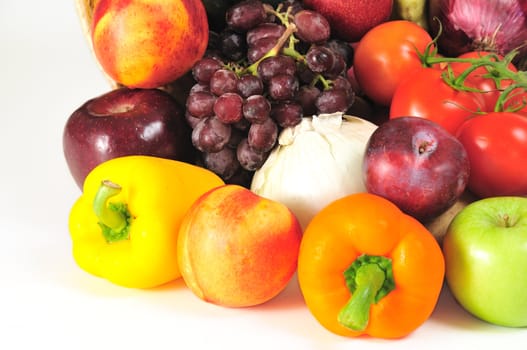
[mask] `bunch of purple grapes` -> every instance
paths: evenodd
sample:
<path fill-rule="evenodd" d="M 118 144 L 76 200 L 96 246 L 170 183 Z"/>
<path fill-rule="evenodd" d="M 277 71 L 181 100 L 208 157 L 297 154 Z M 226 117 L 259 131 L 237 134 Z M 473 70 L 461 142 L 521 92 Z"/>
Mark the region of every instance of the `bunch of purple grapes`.
<path fill-rule="evenodd" d="M 253 172 L 261 167 L 276 144 L 279 133 L 283 128 L 294 126 L 301 122 L 303 117 L 323 113 L 346 112 L 354 102 L 354 93 L 345 73 L 351 64 L 353 52 L 349 44 L 331 38 L 331 27 L 322 14 L 303 8 L 301 1 L 291 0 L 282 2 L 275 8 L 258 0 L 246 0 L 232 6 L 226 13 L 226 27 L 219 33 L 211 33 L 207 53 L 191 70 L 196 84 L 191 88 L 186 103 L 186 118 L 192 129 L 192 143 L 201 155 L 200 164 L 215 173 L 227 182 L 245 185 Z"/>

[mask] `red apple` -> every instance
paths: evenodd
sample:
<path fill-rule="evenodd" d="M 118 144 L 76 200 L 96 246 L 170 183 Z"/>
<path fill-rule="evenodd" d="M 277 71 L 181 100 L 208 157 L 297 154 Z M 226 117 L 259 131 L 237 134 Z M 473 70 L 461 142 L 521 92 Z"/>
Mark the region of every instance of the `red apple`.
<path fill-rule="evenodd" d="M 360 40 L 365 33 L 375 26 L 388 20 L 392 12 L 393 0 L 379 0 L 375 1 L 367 0 L 346 0 L 342 1 L 328 0 L 306 0 L 302 3 L 307 7 L 313 9 L 323 15 L 330 23 L 333 34 L 343 40 L 350 42 L 356 42 Z"/>
<path fill-rule="evenodd" d="M 193 158 L 193 151 L 190 135 L 190 129 L 186 122 L 182 109 L 168 93 L 155 89 L 137 89 L 119 88 L 87 101 L 68 118 L 63 133 L 63 149 L 68 167 L 77 185 L 81 188 L 88 173 L 97 165 L 107 160 L 121 156 L 130 155 L 149 155 L 190 162 Z"/>
<path fill-rule="evenodd" d="M 363 161 L 363 175 L 366 187 L 369 192 L 382 196 L 392 201 L 403 211 L 424 222 L 434 219 L 452 206 L 465 190 L 468 181 L 470 165 L 467 153 L 461 143 L 456 138 L 437 123 L 423 118 L 413 117 L 402 117 L 390 120 L 380 125 L 374 132 L 369 139 Z"/>

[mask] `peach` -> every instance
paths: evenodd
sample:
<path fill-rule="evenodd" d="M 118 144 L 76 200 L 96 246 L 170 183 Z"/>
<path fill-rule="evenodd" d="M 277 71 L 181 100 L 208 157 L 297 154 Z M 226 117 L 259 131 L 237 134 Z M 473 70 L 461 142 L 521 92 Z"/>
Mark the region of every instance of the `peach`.
<path fill-rule="evenodd" d="M 227 307 L 245 307 L 259 305 L 277 296 L 287 285 L 296 271 L 299 248 L 302 235 L 302 231 L 296 218 L 290 210 L 282 204 L 262 197 L 241 186 L 229 184 L 215 188 L 201 196 L 188 211 L 184 218 L 179 232 L 177 253 L 179 266 L 183 279 L 192 292 L 205 301 Z"/>
<path fill-rule="evenodd" d="M 91 31 L 94 53 L 105 73 L 116 82 L 131 88 L 154 88 L 163 86 L 178 79 L 191 69 L 195 62 L 203 56 L 208 42 L 208 24 L 206 11 L 201 0 L 100 0 L 95 3 Z"/>

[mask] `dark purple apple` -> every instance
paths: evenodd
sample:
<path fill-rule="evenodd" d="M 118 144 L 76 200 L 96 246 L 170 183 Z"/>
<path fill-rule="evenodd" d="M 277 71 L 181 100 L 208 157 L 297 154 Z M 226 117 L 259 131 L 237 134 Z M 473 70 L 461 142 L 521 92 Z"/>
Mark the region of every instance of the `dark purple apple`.
<path fill-rule="evenodd" d="M 112 158 L 129 155 L 148 155 L 190 162 L 194 159 L 194 151 L 191 143 L 190 130 L 180 106 L 168 93 L 157 89 L 137 89 L 119 88 L 87 101 L 72 114 L 67 121 L 63 134 L 63 149 L 68 167 L 77 185 L 81 188 L 88 173 L 97 165 Z"/>
<path fill-rule="evenodd" d="M 469 159 L 466 151 L 460 142 L 451 134 L 438 124 L 426 119 L 415 117 L 402 117 L 389 120 L 379 126 L 371 136 L 367 144 L 363 162 L 363 177 L 367 191 L 376 194 L 388 199 L 397 205 L 400 209 L 421 221 L 426 222 L 440 215 L 453 205 L 465 190 L 469 175 Z"/>

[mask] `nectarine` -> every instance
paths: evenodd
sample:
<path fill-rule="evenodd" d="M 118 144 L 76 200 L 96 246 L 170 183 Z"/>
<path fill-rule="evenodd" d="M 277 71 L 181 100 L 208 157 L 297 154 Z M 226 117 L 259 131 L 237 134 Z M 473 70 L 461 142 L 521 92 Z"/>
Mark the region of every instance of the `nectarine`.
<path fill-rule="evenodd" d="M 208 42 L 208 24 L 206 12 L 201 0 L 100 0 L 95 4 L 91 29 L 93 49 L 98 61 L 107 75 L 118 83 L 133 88 L 155 88 L 165 85 L 178 79 L 191 69 L 195 62 L 203 56 Z"/>
<path fill-rule="evenodd" d="M 288 208 L 282 204 L 259 196 L 247 189 L 237 185 L 224 185 L 211 190 L 200 197 L 186 214 L 181 225 L 178 240 L 178 263 L 183 279 L 192 292 L 205 301 L 227 307 L 241 307 L 254 306 L 268 301 L 279 294 L 286 286 L 296 271 L 298 254 L 302 231 L 296 218 Z"/>

